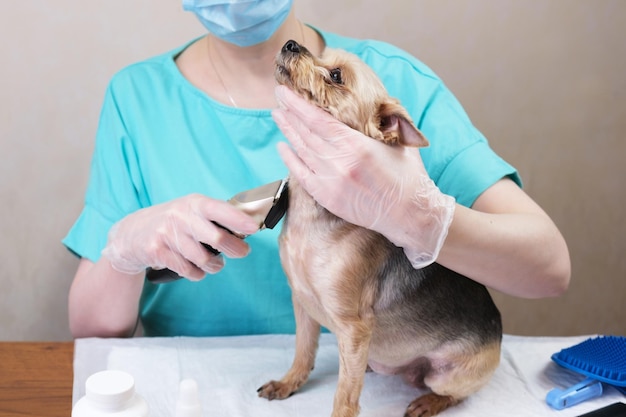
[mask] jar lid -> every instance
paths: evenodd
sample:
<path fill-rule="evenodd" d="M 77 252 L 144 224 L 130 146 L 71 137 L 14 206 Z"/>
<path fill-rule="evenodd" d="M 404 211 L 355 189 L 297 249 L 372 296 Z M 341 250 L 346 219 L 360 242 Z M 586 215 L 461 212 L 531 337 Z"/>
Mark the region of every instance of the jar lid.
<path fill-rule="evenodd" d="M 117 370 L 106 370 L 91 375 L 86 381 L 86 396 L 89 400 L 94 402 L 102 407 L 111 408 L 117 408 L 122 406 L 132 399 L 135 393 L 134 378 L 129 374 L 125 372 Z"/>

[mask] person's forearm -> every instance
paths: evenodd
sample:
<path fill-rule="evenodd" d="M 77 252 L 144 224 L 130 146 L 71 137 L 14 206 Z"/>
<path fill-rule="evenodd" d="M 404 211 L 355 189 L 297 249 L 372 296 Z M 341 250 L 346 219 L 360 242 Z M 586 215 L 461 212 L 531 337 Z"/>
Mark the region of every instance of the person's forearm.
<path fill-rule="evenodd" d="M 132 276 L 115 271 L 110 265 L 106 258 L 101 258 L 96 264 L 85 259 L 81 261 L 69 294 L 69 317 L 70 329 L 74 337 L 131 337 L 135 329 L 138 317 L 138 304 L 143 285 L 142 273 Z"/>
<path fill-rule="evenodd" d="M 457 205 L 455 216 L 437 262 L 477 281 L 489 287 L 510 295 L 528 298 L 540 298 L 560 295 L 568 288 L 570 274 L 570 263 L 567 247 L 560 233 L 549 217 L 540 212 L 495 214 L 485 213 Z"/>

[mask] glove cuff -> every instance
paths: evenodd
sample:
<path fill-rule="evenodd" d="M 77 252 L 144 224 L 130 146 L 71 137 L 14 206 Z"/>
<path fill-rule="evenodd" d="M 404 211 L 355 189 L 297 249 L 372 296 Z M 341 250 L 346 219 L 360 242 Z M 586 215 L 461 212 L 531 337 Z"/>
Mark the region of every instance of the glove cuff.
<path fill-rule="evenodd" d="M 447 237 L 449 229 L 453 219 L 456 205 L 455 199 L 452 197 L 441 193 L 440 203 L 438 210 L 442 213 L 437 217 L 438 225 L 431 230 L 430 239 L 424 239 L 432 244 L 427 246 L 422 244 L 418 250 L 411 247 L 406 246 L 403 248 L 406 255 L 415 269 L 421 269 L 435 262 Z"/>
<path fill-rule="evenodd" d="M 125 255 L 125 251 L 119 249 L 116 241 L 119 228 L 119 222 L 114 224 L 108 234 L 108 243 L 101 253 L 102 256 L 107 258 L 112 268 L 119 272 L 127 274 L 137 274 L 144 271 L 149 265 L 140 265 L 135 259 L 129 259 Z"/>
<path fill-rule="evenodd" d="M 406 230 L 395 243 L 403 249 L 414 268 L 419 269 L 427 266 L 435 262 L 445 241 L 454 216 L 456 204 L 455 198 L 442 193 L 432 180 L 425 176 L 417 188 L 411 206 L 412 213 L 407 214 L 408 218 L 415 218 L 415 228 Z"/>

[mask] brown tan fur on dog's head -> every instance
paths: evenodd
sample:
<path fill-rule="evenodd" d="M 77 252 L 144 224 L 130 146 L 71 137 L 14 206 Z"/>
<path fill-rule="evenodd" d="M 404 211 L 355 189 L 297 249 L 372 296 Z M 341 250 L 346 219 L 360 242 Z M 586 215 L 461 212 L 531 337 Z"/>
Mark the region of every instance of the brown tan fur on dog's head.
<path fill-rule="evenodd" d="M 303 46 L 294 41 L 288 41 L 276 57 L 276 70 L 275 75 L 278 82 L 290 88 L 309 101 L 325 110 L 337 119 L 368 136 L 390 145 L 419 146 L 428 146 L 428 141 L 414 125 L 409 115 L 396 99 L 390 97 L 381 81 L 371 68 L 356 56 L 346 51 L 326 48 L 321 58 L 315 57 Z"/>

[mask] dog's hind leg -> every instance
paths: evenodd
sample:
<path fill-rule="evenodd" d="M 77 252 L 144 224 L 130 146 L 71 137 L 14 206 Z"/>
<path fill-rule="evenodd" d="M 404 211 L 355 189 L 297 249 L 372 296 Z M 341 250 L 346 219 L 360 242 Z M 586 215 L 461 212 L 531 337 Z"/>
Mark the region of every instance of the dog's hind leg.
<path fill-rule="evenodd" d="M 489 380 L 499 363 L 500 357 L 500 341 L 481 346 L 477 352 L 467 352 L 461 345 L 443 348 L 435 355 L 438 357 L 431 357 L 431 366 L 423 381 L 433 392 L 420 397 L 413 401 L 407 409 L 405 417 L 428 417 L 433 416 L 454 405 L 483 387 Z"/>
<path fill-rule="evenodd" d="M 265 384 L 257 390 L 259 397 L 267 398 L 269 400 L 287 398 L 300 388 L 307 380 L 314 366 L 315 358 L 317 351 L 320 332 L 320 325 L 308 315 L 294 295 L 293 298 L 293 303 L 296 322 L 296 344 L 294 360 L 291 367 L 284 377 L 279 381 L 271 381 Z"/>

